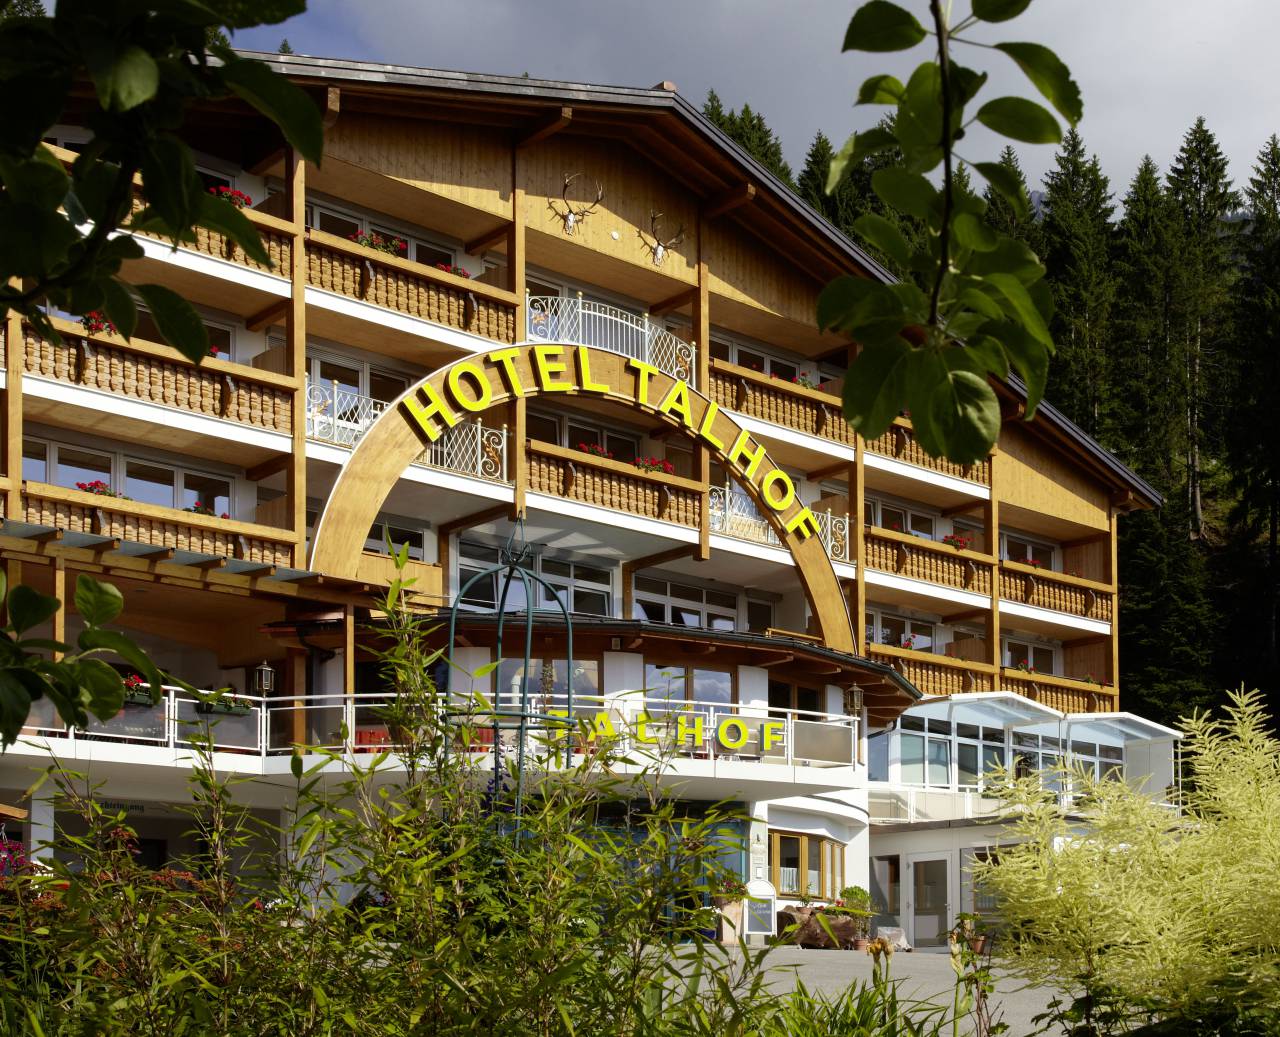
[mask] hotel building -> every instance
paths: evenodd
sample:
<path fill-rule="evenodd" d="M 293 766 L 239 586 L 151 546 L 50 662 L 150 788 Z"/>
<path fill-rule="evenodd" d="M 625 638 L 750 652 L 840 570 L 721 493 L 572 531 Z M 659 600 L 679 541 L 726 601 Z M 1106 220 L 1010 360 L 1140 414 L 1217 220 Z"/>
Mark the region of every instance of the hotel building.
<path fill-rule="evenodd" d="M 661 729 L 669 754 L 658 780 L 690 805 L 731 799 L 749 812 L 742 876 L 770 881 L 779 898 L 832 898 L 848 884 L 871 888 L 882 915 L 920 947 L 939 944 L 957 912 L 978 909 L 965 864 L 1001 841 L 986 778 L 1000 764 L 1037 768 L 1065 759 L 1142 785 L 1158 799 L 1175 779 L 1176 733 L 1121 711 L 1118 688 L 1116 534 L 1126 512 L 1159 504 L 1157 493 L 1048 405 L 1026 423 L 1021 385 L 997 385 L 1006 421 L 992 456 L 966 466 L 927 456 L 905 415 L 875 441 L 857 436 L 841 417 L 841 384 L 857 344 L 814 327 L 817 293 L 836 275 L 891 276 L 710 124 L 668 83 L 636 90 L 273 55 L 268 59 L 311 93 L 324 113 L 327 148 L 319 168 L 298 161 L 271 126 L 238 104 L 194 111 L 187 134 L 208 186 L 240 190 L 273 262 L 263 266 L 214 233 L 178 248 L 153 238 L 125 276 L 170 285 L 200 308 L 215 352 L 196 368 L 164 344 L 145 313 L 132 341 L 64 319 L 55 345 L 10 316 L 3 329 L 4 451 L 0 545 L 10 576 L 64 598 L 82 571 L 117 583 L 127 599 L 122 624 L 163 668 L 202 688 L 234 687 L 240 701 L 207 715 L 175 689 L 73 733 L 40 701 L 24 740 L 0 757 L 0 787 L 14 803 L 52 752 L 126 808 L 153 863 L 183 848 L 189 723 L 210 726 L 218 768 L 259 778 L 240 789 L 268 817 L 288 806 L 290 758 L 300 743 L 368 753 L 388 741 L 375 709 L 384 694 L 366 628 L 373 596 L 393 572 L 386 543 L 408 544 L 415 608 L 446 611 L 466 588 L 449 681 L 455 691 L 533 688 L 555 705 L 572 685 L 576 713 L 627 740 Z M 535 613 L 535 659 L 493 659 L 497 588 L 484 576 L 518 522 L 534 568 L 572 615 L 573 665 L 558 610 Z M 41 791 L 23 833 L 33 844 L 52 835 L 55 807 Z M 47 141 L 68 162 L 86 135 L 71 123 Z M 79 620 L 69 603 L 52 633 L 74 637 Z"/>

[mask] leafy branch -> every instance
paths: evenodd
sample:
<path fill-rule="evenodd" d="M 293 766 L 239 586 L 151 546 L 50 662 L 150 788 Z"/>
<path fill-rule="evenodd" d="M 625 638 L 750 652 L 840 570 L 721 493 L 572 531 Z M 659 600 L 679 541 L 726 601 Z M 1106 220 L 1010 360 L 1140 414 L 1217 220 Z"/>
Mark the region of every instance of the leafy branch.
<path fill-rule="evenodd" d="M 867 439 L 881 435 L 901 411 L 909 411 L 923 449 L 968 464 L 988 454 L 999 434 L 1001 413 L 991 381 L 1018 373 L 1027 387 L 1026 418 L 1032 418 L 1044 393 L 1053 342 L 1048 327 L 1053 305 L 1039 258 L 1019 241 L 992 230 L 983 220 L 986 203 L 955 188 L 956 162 L 969 165 L 1024 218 L 1030 207 L 1022 183 L 998 162 L 968 162 L 954 148 L 975 121 L 1000 135 L 1028 143 L 1057 143 L 1062 131 L 1055 114 L 1028 98 L 1008 96 L 985 101 L 966 122 L 965 113 L 985 85 L 989 75 L 954 62 L 952 43 L 998 51 L 1011 58 L 1060 116 L 1074 126 L 1083 114 L 1080 93 L 1065 64 L 1048 48 L 1028 42 L 987 43 L 964 35 L 977 27 L 1009 21 L 1027 8 L 1031 0 L 974 0 L 972 13 L 952 26 L 942 0 L 928 0 L 931 31 L 907 10 L 887 0 L 869 0 L 854 13 L 842 49 L 876 52 L 908 51 L 932 36 L 935 54 L 916 68 L 905 84 L 890 74 L 871 75 L 859 88 L 857 104 L 893 106 L 893 116 L 871 129 L 853 134 L 831 163 L 826 190 L 833 193 L 850 171 L 875 154 L 897 150 L 902 162 L 872 174 L 872 188 L 887 207 L 924 230 L 921 246 L 912 247 L 895 222 L 869 212 L 853 224 L 859 235 L 910 275 L 910 280 L 889 285 L 866 277 L 844 276 L 827 285 L 818 302 L 818 325 L 853 336 L 860 349 L 845 381 L 844 408 L 848 421 Z M 939 187 L 927 176 L 942 167 Z"/>

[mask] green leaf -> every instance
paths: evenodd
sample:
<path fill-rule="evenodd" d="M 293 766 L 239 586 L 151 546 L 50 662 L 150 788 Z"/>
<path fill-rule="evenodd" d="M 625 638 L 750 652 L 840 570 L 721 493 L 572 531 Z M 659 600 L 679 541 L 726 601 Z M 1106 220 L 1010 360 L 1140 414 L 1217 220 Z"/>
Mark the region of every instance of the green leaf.
<path fill-rule="evenodd" d="M 979 333 L 999 341 L 1027 387 L 1026 419 L 1030 419 L 1041 401 L 1048 377 L 1051 351 L 1042 343 L 1029 334 L 1021 325 L 1008 320 L 984 324 Z"/>
<path fill-rule="evenodd" d="M 161 333 L 169 344 L 173 346 L 194 363 L 198 364 L 208 355 L 209 349 L 207 330 L 202 319 L 194 307 L 171 289 L 156 284 L 138 284 L 135 288 L 151 313 Z"/>
<path fill-rule="evenodd" d="M 844 385 L 843 401 L 846 418 L 865 438 L 874 439 L 884 433 L 902 408 L 907 388 L 907 369 L 913 349 L 905 342 L 899 340 L 865 347 L 849 369 Z"/>
<path fill-rule="evenodd" d="M 148 207 L 166 224 L 169 235 L 174 238 L 194 221 L 203 197 L 209 197 L 196 171 L 190 148 L 175 136 L 161 135 L 154 139 L 142 158 L 141 171 Z"/>
<path fill-rule="evenodd" d="M 93 628 L 82 630 L 77 639 L 78 644 L 82 651 L 98 650 L 112 652 L 134 668 L 154 690 L 162 686 L 163 682 L 161 673 L 144 651 L 125 635 L 117 631 Z"/>
<path fill-rule="evenodd" d="M 995 249 L 974 255 L 964 267 L 965 273 L 976 275 L 980 278 L 990 273 L 1012 273 L 1026 287 L 1044 278 L 1045 269 L 1035 254 L 1025 243 L 1005 235 L 998 235 Z"/>
<path fill-rule="evenodd" d="M 900 167 L 891 167 L 878 170 L 872 174 L 871 182 L 873 190 L 885 203 L 902 212 L 919 219 L 926 218 L 938 194 L 938 190 L 922 175 L 910 172 Z"/>
<path fill-rule="evenodd" d="M 1001 343 L 988 335 L 976 334 L 976 328 L 987 322 L 983 321 L 972 329 L 962 348 L 966 351 L 974 367 L 991 374 L 1000 379 L 1007 379 L 1009 368 L 1008 357 Z"/>
<path fill-rule="evenodd" d="M 21 583 L 11 591 L 8 599 L 9 625 L 20 634 L 48 620 L 55 615 L 61 606 L 60 601 L 55 597 L 44 595 Z"/>
<path fill-rule="evenodd" d="M 967 464 L 981 460 L 988 455 L 999 434 L 1001 422 L 999 402 L 987 379 L 970 370 L 951 370 L 931 394 L 928 410 L 935 430 L 940 436 L 946 457 L 953 462 Z"/>
<path fill-rule="evenodd" d="M 855 230 L 867 241 L 887 256 L 900 268 L 906 268 L 910 258 L 909 247 L 900 230 L 888 220 L 878 214 L 867 213 L 857 219 L 853 225 Z"/>
<path fill-rule="evenodd" d="M 990 273 L 985 276 L 984 281 L 993 287 L 1007 300 L 1017 319 L 1031 336 L 1048 348 L 1052 348 L 1053 341 L 1041 313 L 1028 293 L 1026 288 L 1014 275 L 1006 273 Z"/>
<path fill-rule="evenodd" d="M 319 111 L 308 95 L 293 83 L 274 72 L 263 62 L 249 59 L 241 59 L 228 64 L 221 70 L 224 81 L 238 95 L 278 125 L 286 138 L 305 159 L 317 165 L 321 162 L 323 147 L 323 130 Z"/>
<path fill-rule="evenodd" d="M 256 228 L 236 205 L 205 192 L 200 198 L 197 208 L 196 222 L 229 238 L 239 245 L 250 259 L 262 264 L 273 265 Z"/>
<path fill-rule="evenodd" d="M 971 212 L 961 212 L 955 216 L 952 222 L 952 229 L 956 242 L 963 247 L 982 252 L 992 251 L 996 248 L 998 241 L 996 233 L 987 225 Z"/>
<path fill-rule="evenodd" d="M 1016 175 L 1008 168 L 998 163 L 983 162 L 972 164 L 974 169 L 983 176 L 997 193 L 1012 205 L 1018 218 L 1026 218 L 1029 213 L 1029 201 L 1022 184 Z"/>
<path fill-rule="evenodd" d="M 124 686 L 121 677 L 111 666 L 99 659 L 89 658 L 78 660 L 75 665 L 80 685 L 88 692 L 88 709 L 101 720 L 107 720 L 119 713 L 123 706 Z M 153 701 L 158 700 L 159 688 L 153 684 L 151 691 Z"/>
<path fill-rule="evenodd" d="M 151 55 L 137 45 L 129 45 L 117 55 L 113 64 L 105 71 L 105 77 L 94 77 L 99 97 L 106 95 L 104 107 L 114 111 L 126 111 L 135 108 L 156 96 L 156 88 L 160 86 L 160 71 Z"/>
<path fill-rule="evenodd" d="M 897 139 L 903 153 L 904 163 L 908 170 L 919 173 L 927 172 L 942 162 L 942 111 L 940 87 L 941 81 L 937 65 L 931 61 L 920 64 L 908 80 L 903 100 L 899 105 L 894 125 Z"/>
<path fill-rule="evenodd" d="M 857 304 L 861 302 L 873 288 L 874 282 L 867 278 L 845 275 L 835 279 L 824 286 L 819 295 L 816 307 L 816 319 L 820 330 L 830 330 L 840 325 Z"/>
<path fill-rule="evenodd" d="M 1039 91 L 1072 126 L 1076 125 L 1082 117 L 1083 107 L 1079 85 L 1072 79 L 1069 69 L 1052 50 L 1039 44 L 1014 42 L 996 44 L 994 48 L 1001 51 L 1013 59 Z"/>
<path fill-rule="evenodd" d="M 994 23 L 1010 20 L 1023 12 L 1030 5 L 1030 0 L 975 0 L 972 4 L 972 14 L 981 20 Z"/>
<path fill-rule="evenodd" d="M 905 89 L 901 81 L 892 75 L 880 74 L 871 77 L 864 81 L 857 96 L 856 104 L 896 104 L 900 102 Z"/>
<path fill-rule="evenodd" d="M 7 669 L 0 669 L 0 739 L 6 747 L 16 741 L 27 719 L 32 703 L 32 697 L 26 687 Z"/>
<path fill-rule="evenodd" d="M 100 283 L 105 299 L 103 309 L 122 337 L 131 339 L 136 330 L 137 320 L 137 310 L 131 295 L 121 282 L 111 276 L 101 279 Z"/>
<path fill-rule="evenodd" d="M 89 626 L 102 626 L 114 620 L 123 609 L 124 601 L 121 592 L 113 585 L 99 581 L 81 572 L 77 577 L 74 599 L 76 610 Z"/>
<path fill-rule="evenodd" d="M 1016 140 L 1036 144 L 1061 142 L 1061 129 L 1055 117 L 1047 109 L 1036 103 L 1021 97 L 1004 97 L 995 99 L 982 106 L 975 115 L 976 119 L 991 130 Z"/>
<path fill-rule="evenodd" d="M 45 147 L 39 147 L 29 159 L 0 159 L 0 177 L 11 200 L 45 209 L 56 209 L 62 202 L 69 188 L 70 179 L 59 161 Z"/>
<path fill-rule="evenodd" d="M 833 157 L 828 170 L 825 190 L 828 195 L 836 189 L 847 174 L 851 166 L 857 165 L 867 156 L 893 147 L 897 142 L 893 133 L 882 127 L 875 127 L 864 132 L 851 134 L 837 154 Z"/>
<path fill-rule="evenodd" d="M 923 40 L 927 34 L 925 29 L 910 12 L 886 0 L 871 0 L 855 12 L 847 29 L 842 50 L 846 52 L 852 50 L 879 52 L 897 51 L 911 48 Z"/>

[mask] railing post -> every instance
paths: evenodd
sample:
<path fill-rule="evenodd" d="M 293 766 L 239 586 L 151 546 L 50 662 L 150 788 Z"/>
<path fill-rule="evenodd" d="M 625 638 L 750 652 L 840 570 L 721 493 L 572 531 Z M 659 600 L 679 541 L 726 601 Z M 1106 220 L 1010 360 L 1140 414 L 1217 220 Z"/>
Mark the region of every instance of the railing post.
<path fill-rule="evenodd" d="M 176 750 L 177 732 L 177 713 L 174 689 L 166 689 L 164 701 L 166 738 L 169 748 Z"/>

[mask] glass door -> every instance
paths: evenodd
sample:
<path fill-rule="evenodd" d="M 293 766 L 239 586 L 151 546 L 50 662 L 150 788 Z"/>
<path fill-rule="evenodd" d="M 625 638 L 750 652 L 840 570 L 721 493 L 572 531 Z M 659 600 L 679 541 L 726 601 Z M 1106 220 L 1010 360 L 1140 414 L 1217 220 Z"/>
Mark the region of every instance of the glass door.
<path fill-rule="evenodd" d="M 916 949 L 947 948 L 950 925 L 950 859 L 945 857 L 914 857 L 909 860 L 911 902 L 907 913 L 910 925 L 908 940 Z"/>

